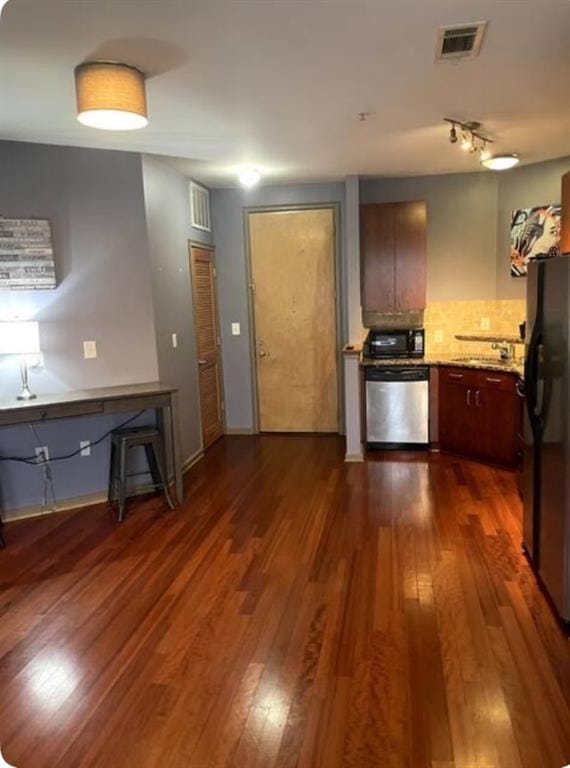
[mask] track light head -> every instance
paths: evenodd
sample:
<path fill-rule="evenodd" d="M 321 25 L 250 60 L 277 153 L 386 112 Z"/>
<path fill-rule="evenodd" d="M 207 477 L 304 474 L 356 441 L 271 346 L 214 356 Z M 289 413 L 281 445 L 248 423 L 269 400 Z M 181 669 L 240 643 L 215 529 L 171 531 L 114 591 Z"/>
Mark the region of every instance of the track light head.
<path fill-rule="evenodd" d="M 453 123 L 450 129 L 449 138 L 450 143 L 454 144 L 457 142 L 458 138 L 456 128 L 454 123 Z"/>
<path fill-rule="evenodd" d="M 464 132 L 462 136 L 461 149 L 467 152 L 471 151 L 473 143 L 473 138 L 471 133 Z"/>

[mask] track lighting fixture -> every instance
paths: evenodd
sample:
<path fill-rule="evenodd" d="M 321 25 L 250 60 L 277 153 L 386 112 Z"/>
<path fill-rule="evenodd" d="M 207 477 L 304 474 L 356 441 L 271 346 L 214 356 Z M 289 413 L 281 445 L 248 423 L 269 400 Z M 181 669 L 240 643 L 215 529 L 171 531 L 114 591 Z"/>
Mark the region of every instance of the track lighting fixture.
<path fill-rule="evenodd" d="M 491 157 L 491 153 L 487 146 L 487 142 L 485 141 L 481 147 L 479 149 L 479 158 L 482 164 L 486 161 Z"/>
<path fill-rule="evenodd" d="M 461 149 L 466 152 L 471 151 L 473 144 L 472 138 L 468 132 L 463 132 L 462 136 Z"/>
<path fill-rule="evenodd" d="M 480 133 L 481 123 L 473 121 L 471 122 L 463 122 L 449 118 L 444 118 L 445 121 L 451 124 L 449 137 L 450 143 L 456 143 L 457 139 L 457 127 L 459 127 L 461 134 L 461 149 L 472 154 L 486 147 L 487 143 L 492 143 L 492 140 Z"/>
<path fill-rule="evenodd" d="M 480 162 L 484 167 L 495 170 L 503 170 L 513 166 L 520 161 L 517 154 L 493 156 L 488 145 L 493 144 L 493 140 L 484 135 L 480 131 L 481 123 L 476 121 L 468 122 L 464 122 L 454 119 L 445 117 L 444 121 L 450 124 L 449 140 L 452 145 L 458 142 L 458 128 L 461 133 L 461 141 L 460 146 L 463 151 L 473 155 L 478 154 Z"/>

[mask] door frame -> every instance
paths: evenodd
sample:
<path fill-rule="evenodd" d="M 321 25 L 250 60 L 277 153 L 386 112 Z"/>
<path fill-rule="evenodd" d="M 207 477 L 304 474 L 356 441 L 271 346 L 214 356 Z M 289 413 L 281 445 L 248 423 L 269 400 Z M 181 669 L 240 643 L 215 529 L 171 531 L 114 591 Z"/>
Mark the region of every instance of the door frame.
<path fill-rule="evenodd" d="M 257 346 L 253 289 L 253 276 L 249 219 L 250 214 L 257 213 L 295 212 L 315 210 L 331 210 L 333 214 L 334 238 L 334 280 L 335 302 L 335 337 L 336 353 L 338 434 L 344 434 L 344 399 L 340 341 L 342 337 L 342 311 L 341 230 L 341 206 L 340 202 L 282 205 L 247 206 L 243 210 L 243 216 L 246 271 L 246 287 L 248 306 L 250 369 L 252 385 L 252 394 L 253 434 L 260 434 L 259 415 L 258 367 L 256 351 Z"/>
<path fill-rule="evenodd" d="M 204 434 L 202 420 L 202 409 L 200 393 L 200 376 L 198 358 L 198 326 L 195 299 L 195 290 L 192 265 L 192 248 L 198 248 L 212 252 L 212 261 L 214 269 L 214 287 L 215 309 L 218 331 L 218 360 L 220 383 L 222 418 L 223 435 L 227 434 L 224 379 L 223 370 L 223 363 L 222 330 L 220 320 L 215 246 L 194 240 L 188 238 L 188 260 L 192 306 L 192 313 L 194 324 L 194 337 L 196 353 L 194 357 L 194 367 L 197 385 L 198 403 L 198 418 L 200 429 L 200 441 L 202 454 L 206 449 L 204 445 Z"/>

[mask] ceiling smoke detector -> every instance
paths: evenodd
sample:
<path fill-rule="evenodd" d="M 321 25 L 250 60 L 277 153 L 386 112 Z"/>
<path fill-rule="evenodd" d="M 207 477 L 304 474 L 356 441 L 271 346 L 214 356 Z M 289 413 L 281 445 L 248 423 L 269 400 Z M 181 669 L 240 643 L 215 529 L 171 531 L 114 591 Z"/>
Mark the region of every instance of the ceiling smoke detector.
<path fill-rule="evenodd" d="M 480 22 L 443 27 L 439 27 L 436 48 L 436 60 L 449 60 L 470 59 L 474 58 L 479 54 L 487 24 L 486 20 Z"/>

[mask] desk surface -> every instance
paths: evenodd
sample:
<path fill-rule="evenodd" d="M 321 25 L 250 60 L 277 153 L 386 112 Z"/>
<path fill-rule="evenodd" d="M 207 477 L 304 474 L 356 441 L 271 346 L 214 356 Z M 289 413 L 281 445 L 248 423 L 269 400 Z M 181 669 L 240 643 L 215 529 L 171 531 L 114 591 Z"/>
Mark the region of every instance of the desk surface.
<path fill-rule="evenodd" d="M 183 498 L 183 488 L 179 430 L 177 388 L 157 382 L 146 383 L 79 390 L 43 395 L 28 401 L 20 401 L 15 398 L 8 400 L 0 400 L 0 427 L 10 427 L 22 424 L 36 422 L 40 423 L 60 419 L 93 415 L 108 414 L 138 410 L 155 409 L 165 438 L 169 444 L 173 467 L 177 500 L 181 502 Z"/>
<path fill-rule="evenodd" d="M 78 404 L 104 400 L 109 401 L 141 396 L 163 395 L 172 393 L 176 391 L 176 387 L 165 385 L 159 382 L 146 383 L 96 388 L 85 390 L 76 390 L 52 394 L 40 395 L 34 399 L 27 401 L 20 401 L 15 398 L 7 400 L 0 400 L 0 413 L 24 413 L 30 409 L 69 404 Z"/>

